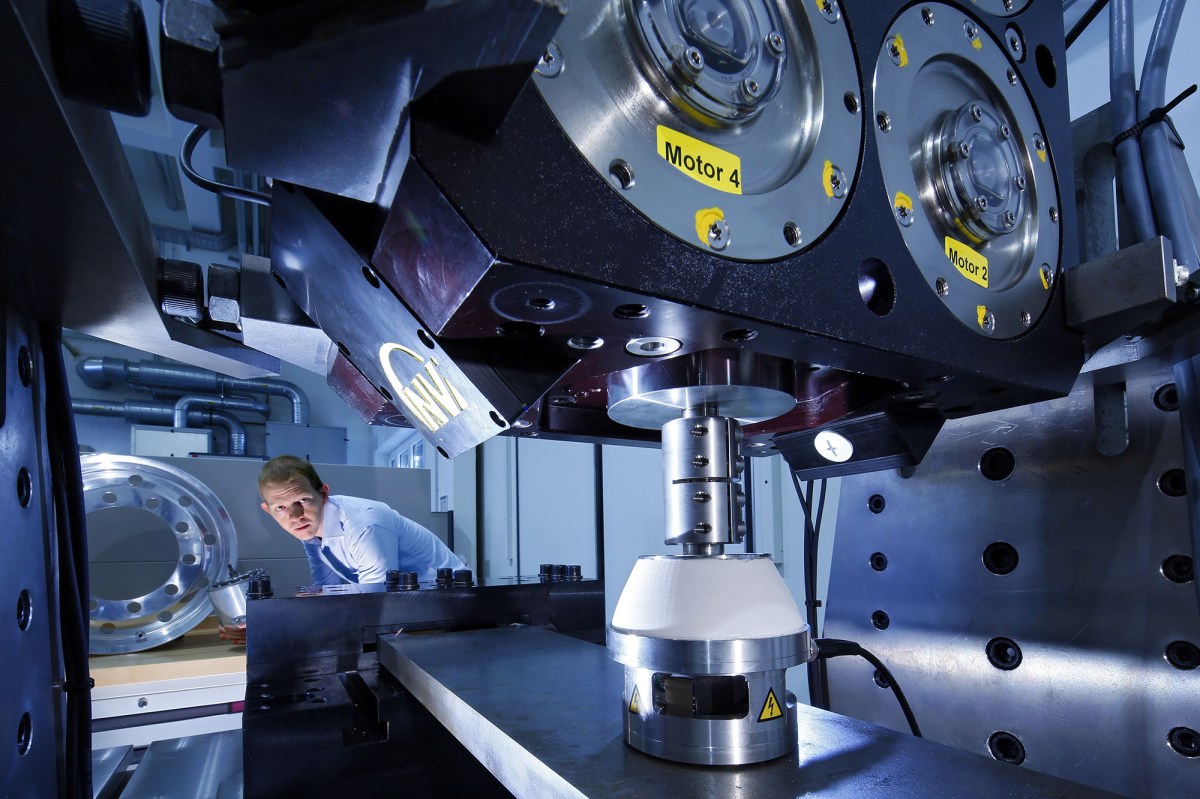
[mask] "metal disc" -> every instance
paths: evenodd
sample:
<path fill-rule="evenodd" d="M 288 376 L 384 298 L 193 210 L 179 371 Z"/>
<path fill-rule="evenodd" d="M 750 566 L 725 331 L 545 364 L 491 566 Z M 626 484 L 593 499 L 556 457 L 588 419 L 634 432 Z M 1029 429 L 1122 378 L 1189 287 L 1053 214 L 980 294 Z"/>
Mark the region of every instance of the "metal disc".
<path fill-rule="evenodd" d="M 209 585 L 225 578 L 237 561 L 235 529 L 228 513 L 213 492 L 194 476 L 163 463 L 140 457 L 113 455 L 87 455 L 81 456 L 85 509 L 88 514 L 110 508 L 135 508 L 155 515 L 175 534 L 180 555 L 171 575 L 160 585 L 144 595 L 119 599 L 92 596 L 90 603 L 90 653 L 107 654 L 139 651 L 166 643 L 188 632 L 213 611 L 206 589 Z"/>

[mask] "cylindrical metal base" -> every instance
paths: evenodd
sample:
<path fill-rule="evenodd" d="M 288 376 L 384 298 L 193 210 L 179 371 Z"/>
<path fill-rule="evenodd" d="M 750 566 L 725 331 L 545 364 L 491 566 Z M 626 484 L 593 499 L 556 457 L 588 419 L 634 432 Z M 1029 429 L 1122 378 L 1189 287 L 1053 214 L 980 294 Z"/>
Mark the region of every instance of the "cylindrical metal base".
<path fill-rule="evenodd" d="M 652 756 L 679 762 L 704 765 L 741 765 L 766 761 L 789 754 L 796 746 L 795 698 L 785 690 L 785 669 L 731 676 L 687 678 L 643 668 L 626 667 L 625 671 L 624 708 L 625 739 L 629 745 Z"/>

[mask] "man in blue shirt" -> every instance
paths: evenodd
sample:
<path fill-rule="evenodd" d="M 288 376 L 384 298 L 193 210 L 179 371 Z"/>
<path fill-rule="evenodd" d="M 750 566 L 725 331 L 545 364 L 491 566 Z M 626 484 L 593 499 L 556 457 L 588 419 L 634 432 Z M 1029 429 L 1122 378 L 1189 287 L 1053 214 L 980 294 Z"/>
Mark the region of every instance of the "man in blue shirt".
<path fill-rule="evenodd" d="M 261 507 L 288 533 L 303 543 L 315 585 L 383 583 L 388 570 L 413 571 L 423 581 L 435 579 L 437 568 L 463 569 L 466 565 L 429 530 L 400 514 L 383 502 L 347 496 L 332 495 L 310 462 L 290 455 L 283 455 L 270 460 L 260 471 L 258 485 L 263 501 Z M 244 629 L 221 629 L 222 637 L 238 642 L 244 641 Z"/>

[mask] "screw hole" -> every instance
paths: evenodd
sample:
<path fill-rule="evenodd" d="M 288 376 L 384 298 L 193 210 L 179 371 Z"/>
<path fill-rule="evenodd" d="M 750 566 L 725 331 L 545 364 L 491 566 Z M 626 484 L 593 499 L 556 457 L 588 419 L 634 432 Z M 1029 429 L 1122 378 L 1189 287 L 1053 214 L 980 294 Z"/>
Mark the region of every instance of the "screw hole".
<path fill-rule="evenodd" d="M 1177 388 L 1175 383 L 1168 383 L 1159 387 L 1154 394 L 1154 404 L 1160 410 L 1166 412 L 1171 412 L 1179 410 L 1179 400 Z"/>
<path fill-rule="evenodd" d="M 870 557 L 870 565 L 872 569 L 878 572 L 884 571 L 888 565 L 888 559 L 882 552 L 875 552 Z"/>
<path fill-rule="evenodd" d="M 17 360 L 19 377 L 23 386 L 29 387 L 32 381 L 33 375 L 33 360 L 30 350 L 25 346 L 21 346 L 19 350 Z"/>
<path fill-rule="evenodd" d="M 435 349 L 435 343 L 431 336 L 423 329 L 418 328 L 417 333 L 418 339 L 429 349 Z"/>
<path fill-rule="evenodd" d="M 873 682 L 880 688 L 886 690 L 891 688 L 891 683 L 883 673 L 876 669 L 872 676 Z"/>
<path fill-rule="evenodd" d="M 492 409 L 489 414 L 490 418 L 497 426 L 502 428 L 507 427 L 506 423 L 499 413 Z"/>
<path fill-rule="evenodd" d="M 506 337 L 524 339 L 537 338 L 545 334 L 544 328 L 534 323 L 521 321 L 510 321 L 501 324 L 497 328 L 497 332 L 501 335 Z"/>
<path fill-rule="evenodd" d="M 380 282 L 377 276 L 369 266 L 364 265 L 361 270 L 364 277 L 371 286 L 376 289 L 380 288 Z"/>
<path fill-rule="evenodd" d="M 1192 758 L 1200 757 L 1200 733 L 1190 728 L 1184 727 L 1176 727 L 1170 731 L 1168 738 L 1171 748 L 1177 753 L 1185 757 Z"/>
<path fill-rule="evenodd" d="M 30 748 L 32 741 L 32 722 L 30 714 L 27 712 L 22 715 L 18 725 L 17 738 L 17 747 L 19 756 L 23 756 L 27 754 Z"/>
<path fill-rule="evenodd" d="M 1025 748 L 1019 739 L 1013 734 L 1003 731 L 997 731 L 988 738 L 988 748 L 993 758 L 999 761 L 1019 765 L 1024 762 L 1026 755 Z"/>
<path fill-rule="evenodd" d="M 377 391 L 389 402 L 393 401 L 393 397 L 389 390 L 385 386 L 381 385 L 377 387 Z"/>
<path fill-rule="evenodd" d="M 1002 481 L 1011 475 L 1015 468 L 1015 457 L 1010 450 L 1002 447 L 997 447 L 985 451 L 979 460 L 979 472 L 987 479 L 994 481 Z"/>
<path fill-rule="evenodd" d="M 798 247 L 802 241 L 801 232 L 798 226 L 794 222 L 789 222 L 784 225 L 783 233 L 785 240 L 790 247 Z"/>
<path fill-rule="evenodd" d="M 650 312 L 647 306 L 642 304 L 624 304 L 615 308 L 613 313 L 617 318 L 629 320 L 636 319 L 643 319 L 649 316 Z"/>
<path fill-rule="evenodd" d="M 1168 557 L 1162 562 L 1161 572 L 1169 581 L 1180 584 L 1191 582 L 1194 578 L 1194 562 L 1191 556 L 1176 554 Z"/>
<path fill-rule="evenodd" d="M 858 114 L 860 107 L 860 103 L 856 93 L 847 91 L 844 95 L 844 104 L 848 112 L 853 115 Z"/>
<path fill-rule="evenodd" d="M 890 618 L 887 613 L 881 610 L 877 610 L 871 615 L 871 620 L 874 627 L 879 630 L 886 630 L 890 625 Z"/>
<path fill-rule="evenodd" d="M 442 458 L 449 460 L 450 456 L 448 454 L 445 449 L 439 446 L 440 447 L 436 447 L 436 450 Z"/>
<path fill-rule="evenodd" d="M 24 466 L 18 471 L 17 486 L 17 495 L 21 507 L 28 507 L 32 498 L 32 482 L 30 473 Z"/>
<path fill-rule="evenodd" d="M 1054 88 L 1057 81 L 1057 67 L 1052 52 L 1044 45 L 1039 45 L 1035 51 L 1035 60 L 1038 73 L 1045 85 L 1049 88 Z"/>
<path fill-rule="evenodd" d="M 988 642 L 985 649 L 989 662 L 998 669 L 1008 671 L 1014 670 L 1021 664 L 1023 657 L 1020 647 L 1011 639 L 1003 637 L 995 637 Z"/>
<path fill-rule="evenodd" d="M 1168 662 L 1174 667 L 1181 670 L 1193 670 L 1200 666 L 1200 648 L 1188 641 L 1174 641 L 1166 647 L 1164 654 Z"/>
<path fill-rule="evenodd" d="M 722 336 L 723 340 L 734 343 L 739 343 L 748 342 L 754 340 L 758 335 L 757 331 L 746 329 L 736 329 L 725 332 Z"/>
<path fill-rule="evenodd" d="M 1166 496 L 1171 497 L 1183 497 L 1186 493 L 1186 476 L 1184 470 L 1180 468 L 1173 468 L 1165 471 L 1159 478 L 1157 482 L 1158 489 Z"/>
<path fill-rule="evenodd" d="M 626 162 L 620 159 L 616 159 L 610 163 L 609 170 L 609 175 L 613 182 L 622 190 L 627 190 L 635 185 L 635 176 L 632 167 Z"/>
<path fill-rule="evenodd" d="M 19 595 L 17 606 L 17 616 L 18 626 L 21 631 L 27 630 L 30 624 L 32 616 L 32 603 L 31 596 L 27 590 L 22 590 Z"/>
<path fill-rule="evenodd" d="M 991 573 L 1002 576 L 1010 574 L 1014 571 L 1019 563 L 1019 554 L 1015 547 L 1007 542 L 999 541 L 988 545 L 983 552 L 983 562 L 986 569 Z"/>
<path fill-rule="evenodd" d="M 879 316 L 884 316 L 891 312 L 895 304 L 896 294 L 894 281 L 886 264 L 877 259 L 871 258 L 865 260 L 860 268 L 858 279 L 858 285 L 862 300 L 872 312 Z"/>
<path fill-rule="evenodd" d="M 876 514 L 882 513 L 886 506 L 886 500 L 881 494 L 874 494 L 868 499 L 867 506 L 871 513 Z"/>

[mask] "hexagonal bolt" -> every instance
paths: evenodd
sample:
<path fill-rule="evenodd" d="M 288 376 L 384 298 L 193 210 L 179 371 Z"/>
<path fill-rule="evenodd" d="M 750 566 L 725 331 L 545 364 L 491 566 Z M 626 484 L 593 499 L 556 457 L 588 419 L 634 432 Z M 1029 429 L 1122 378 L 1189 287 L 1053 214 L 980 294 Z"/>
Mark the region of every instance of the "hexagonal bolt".
<path fill-rule="evenodd" d="M 822 14 L 826 20 L 832 23 L 836 23 L 840 17 L 840 11 L 836 0 L 821 0 L 820 6 Z"/>
<path fill-rule="evenodd" d="M 682 54 L 681 62 L 683 66 L 688 72 L 696 74 L 700 73 L 703 69 L 705 64 L 703 55 L 699 49 L 695 47 L 688 47 Z"/>
<path fill-rule="evenodd" d="M 1016 214 L 1010 210 L 1003 213 L 1002 218 L 1003 225 L 1007 228 L 1014 228 L 1016 221 Z"/>
<path fill-rule="evenodd" d="M 997 132 L 1001 140 L 1007 140 L 1011 134 L 1011 130 L 1008 125 L 1003 123 L 998 127 Z"/>
<path fill-rule="evenodd" d="M 964 32 L 967 39 L 972 40 L 976 39 L 978 35 L 978 29 L 974 23 L 968 20 L 964 22 Z"/>
<path fill-rule="evenodd" d="M 709 246 L 715 250 L 723 250 L 728 246 L 730 235 L 730 228 L 727 222 L 722 218 L 711 223 L 707 232 L 707 238 Z"/>
<path fill-rule="evenodd" d="M 877 113 L 877 124 L 880 130 L 885 133 L 891 131 L 891 123 L 890 116 L 885 112 L 881 111 Z"/>
<path fill-rule="evenodd" d="M 890 58 L 895 65 L 900 66 L 902 53 L 897 37 L 892 36 L 886 41 L 886 47 Z"/>
<path fill-rule="evenodd" d="M 935 22 L 935 16 L 933 10 L 930 8 L 926 7 L 921 10 L 922 19 L 927 26 L 932 26 Z"/>
<path fill-rule="evenodd" d="M 535 70 L 538 74 L 544 77 L 555 77 L 562 73 L 563 65 L 563 59 L 561 50 L 555 41 L 551 41 L 537 63 Z"/>
<path fill-rule="evenodd" d="M 973 104 L 970 108 L 970 114 L 973 120 L 977 122 L 981 121 L 983 114 L 982 107 Z"/>
<path fill-rule="evenodd" d="M 1014 178 L 1014 186 L 1017 191 L 1021 192 L 1025 191 L 1027 187 L 1027 183 L 1026 179 L 1023 175 L 1019 175 Z"/>
<path fill-rule="evenodd" d="M 746 78 L 741 83 L 740 88 L 743 95 L 746 99 L 751 101 L 759 99 L 762 95 L 762 88 L 755 78 Z"/>
<path fill-rule="evenodd" d="M 894 207 L 894 213 L 899 224 L 904 227 L 909 227 L 913 224 L 914 218 L 914 212 L 907 205 L 897 204 Z"/>
<path fill-rule="evenodd" d="M 828 186 L 834 198 L 840 199 L 844 198 L 846 191 L 846 179 L 844 173 L 837 166 L 833 166 L 829 174 L 828 181 Z"/>
<path fill-rule="evenodd" d="M 783 37 L 779 32 L 772 31 L 765 36 L 765 43 L 769 51 L 776 56 L 781 56 L 785 54 L 786 50 L 786 45 Z"/>

